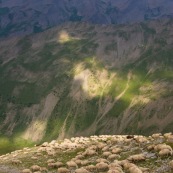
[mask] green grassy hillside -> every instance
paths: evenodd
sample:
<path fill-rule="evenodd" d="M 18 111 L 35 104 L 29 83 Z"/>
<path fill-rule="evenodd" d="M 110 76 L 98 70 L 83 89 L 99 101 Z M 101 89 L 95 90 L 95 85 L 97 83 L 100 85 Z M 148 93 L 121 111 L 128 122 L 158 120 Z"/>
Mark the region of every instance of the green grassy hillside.
<path fill-rule="evenodd" d="M 2 145 L 2 149 L 4 141 L 10 144 L 8 148 L 14 149 L 16 144 L 17 139 L 22 140 L 25 145 L 29 145 L 33 142 L 39 143 L 41 141 L 82 135 L 87 136 L 94 134 L 143 134 L 147 135 L 157 132 L 167 132 L 173 130 L 173 57 L 172 20 L 161 20 L 148 23 L 141 23 L 128 26 L 96 26 L 83 23 L 65 24 L 59 27 L 41 33 L 18 38 L 11 38 L 6 40 L 2 40 L 0 44 L 0 129 Z M 14 138 L 12 147 L 6 137 Z"/>

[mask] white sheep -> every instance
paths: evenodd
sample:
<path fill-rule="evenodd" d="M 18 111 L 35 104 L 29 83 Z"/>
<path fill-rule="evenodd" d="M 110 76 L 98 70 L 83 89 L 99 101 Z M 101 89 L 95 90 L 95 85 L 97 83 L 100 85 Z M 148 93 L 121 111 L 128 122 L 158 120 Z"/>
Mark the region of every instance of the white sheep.
<path fill-rule="evenodd" d="M 30 169 L 25 169 L 21 171 L 23 172 L 21 173 L 32 173 Z"/>
<path fill-rule="evenodd" d="M 31 165 L 31 170 L 35 172 L 36 171 L 40 171 L 41 169 L 41 167 L 37 165 L 33 165 L 32 167 Z"/>
<path fill-rule="evenodd" d="M 38 160 L 38 157 L 34 156 L 32 157 L 31 158 L 31 159 L 36 160 Z"/>
<path fill-rule="evenodd" d="M 106 145 L 106 144 L 100 142 L 100 143 L 97 144 L 97 148 L 99 149 L 103 149 Z"/>
<path fill-rule="evenodd" d="M 135 139 L 137 143 L 142 144 L 148 143 L 148 139 L 146 137 L 142 136 L 138 136 L 133 139 Z"/>
<path fill-rule="evenodd" d="M 41 172 L 48 172 L 47 168 L 45 167 L 41 167 Z"/>
<path fill-rule="evenodd" d="M 77 158 L 74 162 L 79 166 L 81 165 L 82 160 L 78 159 Z"/>
<path fill-rule="evenodd" d="M 48 142 L 44 142 L 41 146 L 42 147 L 48 147 L 49 145 L 49 143 Z"/>
<path fill-rule="evenodd" d="M 95 160 L 97 161 L 95 162 L 100 163 L 101 162 L 108 163 L 108 160 L 107 160 L 103 158 L 100 158 Z"/>
<path fill-rule="evenodd" d="M 84 152 L 84 156 L 93 156 L 97 155 L 96 151 L 92 149 L 88 149 Z"/>
<path fill-rule="evenodd" d="M 58 162 L 54 163 L 48 163 L 48 167 L 53 168 L 58 168 L 63 166 L 63 163 L 61 162 Z"/>
<path fill-rule="evenodd" d="M 161 158 L 162 157 L 172 155 L 172 151 L 168 150 L 170 149 L 165 148 L 165 149 L 160 150 L 158 154 Z"/>
<path fill-rule="evenodd" d="M 103 152 L 102 156 L 104 157 L 108 157 L 113 153 L 109 152 Z"/>
<path fill-rule="evenodd" d="M 127 170 L 131 167 L 136 166 L 135 164 L 128 162 L 130 161 L 124 160 L 122 163 L 123 168 L 126 170 Z"/>
<path fill-rule="evenodd" d="M 77 169 L 76 168 L 75 173 L 89 173 L 87 170 L 82 167 L 82 168 Z"/>
<path fill-rule="evenodd" d="M 172 132 L 168 132 L 170 133 L 166 133 L 163 135 L 166 139 L 167 138 L 172 135 Z"/>
<path fill-rule="evenodd" d="M 74 161 L 70 161 L 66 163 L 69 168 L 77 168 L 78 167 L 76 163 Z"/>
<path fill-rule="evenodd" d="M 123 171 L 121 166 L 120 165 L 114 166 L 116 165 L 112 165 L 110 166 L 109 164 L 109 172 L 113 171 L 117 171 L 118 173 L 122 173 Z"/>
<path fill-rule="evenodd" d="M 60 173 L 69 173 L 70 172 L 67 168 L 63 167 L 59 168 L 58 168 L 57 172 Z"/>
<path fill-rule="evenodd" d="M 97 170 L 101 172 L 108 171 L 108 164 L 103 162 L 101 162 L 97 164 L 96 165 Z"/>
<path fill-rule="evenodd" d="M 147 173 L 151 170 L 149 168 L 141 167 L 139 167 L 140 170 L 145 173 Z"/>
<path fill-rule="evenodd" d="M 106 173 L 121 173 L 123 172 L 118 170 L 114 169 L 116 170 L 110 170 Z"/>
<path fill-rule="evenodd" d="M 161 136 L 163 135 L 161 133 L 157 133 L 152 135 L 151 134 L 152 138 L 156 139 L 160 137 Z"/>
<path fill-rule="evenodd" d="M 173 143 L 173 135 L 170 135 L 169 137 L 168 135 L 167 142 L 172 143 Z"/>
<path fill-rule="evenodd" d="M 55 160 L 54 159 L 50 159 L 46 162 L 49 163 L 55 163 Z"/>
<path fill-rule="evenodd" d="M 102 148 L 103 153 L 104 152 L 109 150 L 109 147 L 108 146 L 104 146 L 106 147 Z"/>
<path fill-rule="evenodd" d="M 129 173 L 142 173 L 142 172 L 137 166 L 133 166 L 129 168 Z"/>
<path fill-rule="evenodd" d="M 109 165 L 109 169 L 111 169 L 117 167 L 122 168 L 120 164 L 118 162 L 114 162 L 110 164 Z"/>
<path fill-rule="evenodd" d="M 169 162 L 169 165 L 172 170 L 173 170 L 173 160 Z"/>
<path fill-rule="evenodd" d="M 86 166 L 86 169 L 91 172 L 95 172 L 97 168 L 96 167 L 95 165 L 90 165 Z"/>
<path fill-rule="evenodd" d="M 90 162 L 87 160 L 83 160 L 82 162 L 81 160 L 81 165 L 84 166 L 88 165 Z"/>
<path fill-rule="evenodd" d="M 116 158 L 120 158 L 120 155 L 114 154 L 112 154 L 108 156 L 108 159 L 111 160 L 115 160 Z"/>
<path fill-rule="evenodd" d="M 112 151 L 113 154 L 118 154 L 122 152 L 122 149 L 120 148 L 114 148 Z"/>
<path fill-rule="evenodd" d="M 84 155 L 80 154 L 78 155 L 74 158 L 80 159 L 84 159 L 85 158 Z"/>
<path fill-rule="evenodd" d="M 12 164 L 17 165 L 21 164 L 22 162 L 21 161 L 16 159 L 17 160 L 12 160 Z"/>
<path fill-rule="evenodd" d="M 154 150 L 155 146 L 156 145 L 152 144 L 148 146 L 147 147 L 147 148 L 149 151 Z"/>
<path fill-rule="evenodd" d="M 166 144 L 159 144 L 155 146 L 154 149 L 155 151 L 159 151 L 163 149 L 170 149 L 168 150 L 172 151 L 172 147 Z"/>
<path fill-rule="evenodd" d="M 136 154 L 138 155 L 133 155 L 129 157 L 128 156 L 128 160 L 136 162 L 137 161 L 142 161 L 146 159 L 144 154 Z"/>
<path fill-rule="evenodd" d="M 61 162 L 58 161 L 54 163 L 56 168 L 62 167 L 64 164 Z"/>

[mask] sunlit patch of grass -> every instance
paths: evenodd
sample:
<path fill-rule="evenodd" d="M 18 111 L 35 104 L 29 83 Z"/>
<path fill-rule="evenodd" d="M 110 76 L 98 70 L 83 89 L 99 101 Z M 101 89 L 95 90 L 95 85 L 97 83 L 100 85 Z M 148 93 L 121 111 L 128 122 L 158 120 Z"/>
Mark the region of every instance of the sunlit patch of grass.
<path fill-rule="evenodd" d="M 34 144 L 33 142 L 26 140 L 20 137 L 15 136 L 15 137 L 8 138 L 8 137 L 1 136 L 0 139 L 0 154 L 5 154 L 11 152 L 15 150 L 21 149 L 28 146 L 29 147 L 33 146 Z"/>
<path fill-rule="evenodd" d="M 62 44 L 73 40 L 74 38 L 71 37 L 67 31 L 61 31 L 58 37 L 57 41 L 61 43 Z"/>
<path fill-rule="evenodd" d="M 85 58 L 85 59 L 84 63 L 85 61 L 85 67 L 91 70 L 94 70 L 96 73 L 97 70 L 101 71 L 101 70 L 105 69 L 104 64 L 99 61 L 96 57 L 89 57 Z"/>

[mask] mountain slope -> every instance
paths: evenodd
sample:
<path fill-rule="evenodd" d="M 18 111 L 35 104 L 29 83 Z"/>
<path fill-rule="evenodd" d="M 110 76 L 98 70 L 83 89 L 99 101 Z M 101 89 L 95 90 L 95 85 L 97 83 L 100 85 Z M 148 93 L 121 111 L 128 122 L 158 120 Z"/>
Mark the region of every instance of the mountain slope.
<path fill-rule="evenodd" d="M 173 16 L 173 11 L 172 13 L 173 5 L 173 0 L 154 0 L 150 1 L 146 0 L 108 0 L 89 0 L 85 1 L 77 0 L 65 0 L 61 1 L 53 0 L 38 0 L 36 1 L 32 0 L 28 1 L 18 0 L 1 0 L 0 5 L 0 36 L 16 35 L 30 33 L 35 32 L 40 32 L 48 28 L 67 22 L 71 21 L 73 22 L 78 21 L 89 22 L 95 24 L 118 24 L 125 23 L 142 22 L 140 21 L 155 19 L 164 17 Z"/>
<path fill-rule="evenodd" d="M 17 37 L 5 39 L 0 42 L 0 126 L 2 141 L 6 141 L 5 146 L 8 146 L 8 140 L 4 136 L 10 136 L 13 143 L 18 142 L 22 139 L 37 142 L 44 140 L 50 140 L 54 138 L 62 138 L 83 135 L 87 136 L 93 134 L 151 134 L 155 132 L 167 132 L 173 130 L 173 66 L 173 36 L 172 26 L 173 22 L 170 18 L 146 23 L 135 24 L 128 26 L 105 26 L 76 23 L 65 24 L 60 26 L 38 34 L 22 37 Z"/>

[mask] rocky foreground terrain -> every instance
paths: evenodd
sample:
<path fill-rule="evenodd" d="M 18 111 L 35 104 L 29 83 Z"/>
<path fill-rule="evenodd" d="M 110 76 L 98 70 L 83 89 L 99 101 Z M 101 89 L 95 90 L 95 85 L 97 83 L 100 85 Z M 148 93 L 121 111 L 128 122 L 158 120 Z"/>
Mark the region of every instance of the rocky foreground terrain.
<path fill-rule="evenodd" d="M 74 137 L 70 139 L 60 140 L 54 140 L 49 143 L 45 141 L 42 145 L 31 148 L 25 148 L 22 150 L 15 151 L 9 154 L 4 155 L 0 156 L 0 173 L 34 173 L 39 173 L 43 172 L 56 173 L 54 172 L 63 173 L 73 172 L 78 173 L 87 173 L 91 172 L 95 173 L 98 172 L 119 173 L 173 173 L 173 133 L 167 133 L 163 135 L 161 134 L 154 134 L 148 137 L 144 136 L 140 136 L 124 135 L 125 136 L 115 135 L 111 136 L 109 135 L 105 135 L 86 137 Z"/>

